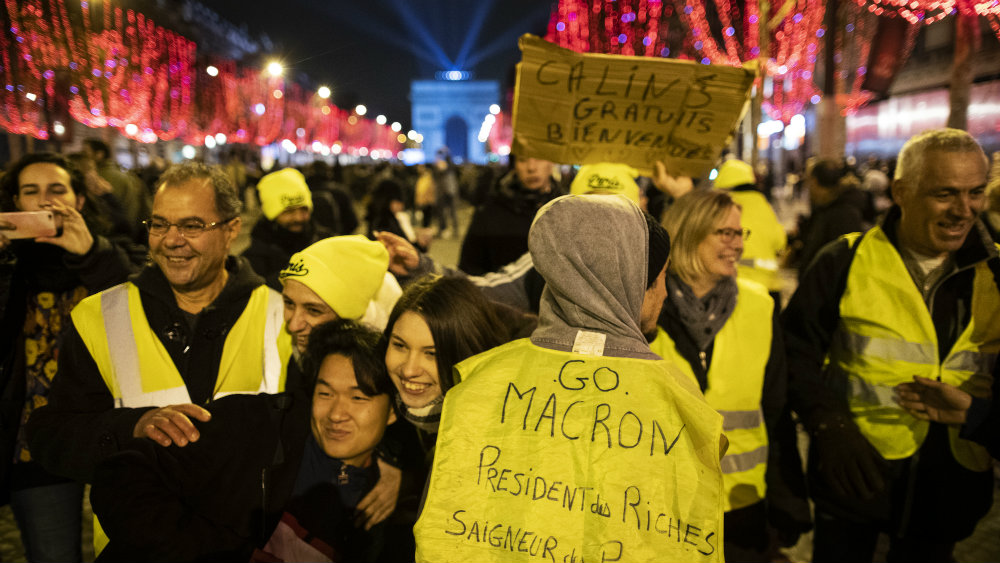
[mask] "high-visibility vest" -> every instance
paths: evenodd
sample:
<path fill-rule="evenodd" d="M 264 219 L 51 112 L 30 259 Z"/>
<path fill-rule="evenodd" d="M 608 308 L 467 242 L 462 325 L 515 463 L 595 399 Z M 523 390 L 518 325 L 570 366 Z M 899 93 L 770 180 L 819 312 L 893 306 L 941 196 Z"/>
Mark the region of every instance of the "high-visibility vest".
<path fill-rule="evenodd" d="M 446 393 L 425 505 L 414 529 L 417 561 L 624 561 L 722 561 L 723 484 L 719 460 L 722 419 L 668 362 L 577 354 L 540 348 L 524 338 L 472 357 L 455 367 L 461 381 Z"/>
<path fill-rule="evenodd" d="M 72 320 L 114 398 L 116 408 L 124 407 L 131 408 L 192 403 L 184 381 L 165 348 L 148 324 L 138 288 L 129 281 L 84 299 L 71 311 Z M 246 307 L 226 336 L 213 395 L 215 399 L 232 394 L 278 393 L 284 389 L 287 365 L 292 349 L 291 337 L 283 327 L 283 302 L 279 293 L 263 285 L 253 291 Z M 94 522 L 94 552 L 98 555 L 109 542 L 95 515 Z"/>
<path fill-rule="evenodd" d="M 885 459 L 901 459 L 913 455 L 922 444 L 929 430 L 929 423 L 911 416 L 894 402 L 894 385 L 912 381 L 916 375 L 957 386 L 975 396 L 989 397 L 993 370 L 1000 347 L 1000 294 L 988 265 L 983 260 L 975 265 L 970 320 L 944 359 L 940 358 L 937 334 L 930 312 L 899 254 L 880 227 L 874 227 L 861 239 L 852 262 L 840 304 L 840 327 L 833 339 L 827 369 L 845 387 L 850 410 L 861 431 Z M 949 432 L 952 453 L 957 461 L 970 470 L 983 472 L 993 466 L 984 447 L 958 437 L 959 427 L 950 425 Z"/>
<path fill-rule="evenodd" d="M 138 288 L 129 281 L 84 299 L 72 312 L 72 319 L 115 400 L 116 407 L 164 406 L 191 402 L 184 381 L 165 348 L 149 325 L 143 309 Z M 254 290 L 245 309 L 227 333 L 213 394 L 215 399 L 234 393 L 276 393 L 283 391 L 287 361 L 291 354 L 291 338 L 283 328 L 283 304 L 280 294 L 262 285 Z"/>
<path fill-rule="evenodd" d="M 763 286 L 752 281 L 737 279 L 738 293 L 736 305 L 732 314 L 715 338 L 711 363 L 707 375 L 707 388 L 704 393 L 707 402 L 723 416 L 723 430 L 729 440 L 729 448 L 721 462 L 726 492 L 725 511 L 742 508 L 763 500 L 766 492 L 766 471 L 768 456 L 768 439 L 761 406 L 761 400 L 765 371 L 770 355 L 772 339 L 774 302 Z M 698 382 L 688 361 L 677 351 L 675 343 L 663 329 L 659 327 L 657 336 L 650 348 L 663 358 L 676 364 L 687 377 Z"/>

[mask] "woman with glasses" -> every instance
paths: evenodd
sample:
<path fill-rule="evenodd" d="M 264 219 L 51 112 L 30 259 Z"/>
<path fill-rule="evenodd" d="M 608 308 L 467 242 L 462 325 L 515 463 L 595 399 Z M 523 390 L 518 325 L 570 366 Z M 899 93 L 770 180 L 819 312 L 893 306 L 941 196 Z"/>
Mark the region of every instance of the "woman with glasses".
<path fill-rule="evenodd" d="M 82 298 L 121 282 L 145 260 L 145 249 L 120 240 L 118 245 L 106 237 L 112 226 L 94 206 L 94 201 L 88 196 L 84 176 L 65 158 L 52 152 L 27 155 L 10 166 L 2 181 L 2 207 L 4 212 L 49 212 L 59 227 L 54 236 L 26 237 L 26 223 L 14 224 L 25 215 L 0 217 L 0 343 L 0 379 L 3 387 L 0 429 L 3 437 L 0 480 L 11 487 L 0 492 L 6 502 L 7 492 L 20 531 L 27 561 L 80 561 L 83 484 L 48 472 L 39 465 L 26 442 L 25 425 L 38 408 L 50 402 L 50 386 L 57 370 L 63 329 L 71 324 L 70 311 Z"/>
<path fill-rule="evenodd" d="M 678 199 L 667 211 L 662 221 L 670 236 L 671 252 L 666 281 L 668 296 L 660 313 L 658 334 L 651 347 L 654 352 L 677 365 L 688 377 L 697 382 L 709 403 L 724 416 L 724 429 L 730 444 L 722 463 L 725 488 L 725 557 L 728 562 L 769 561 L 768 519 L 791 544 L 808 521 L 808 508 L 796 494 L 788 493 L 781 475 L 783 467 L 777 463 L 776 430 L 785 411 L 786 375 L 783 346 L 777 326 L 775 304 L 763 285 L 737 277 L 737 269 L 749 231 L 741 226 L 741 210 L 728 193 L 719 190 L 694 191 Z M 778 502 L 772 497 L 780 492 Z M 799 470 L 797 482 L 803 479 Z"/>

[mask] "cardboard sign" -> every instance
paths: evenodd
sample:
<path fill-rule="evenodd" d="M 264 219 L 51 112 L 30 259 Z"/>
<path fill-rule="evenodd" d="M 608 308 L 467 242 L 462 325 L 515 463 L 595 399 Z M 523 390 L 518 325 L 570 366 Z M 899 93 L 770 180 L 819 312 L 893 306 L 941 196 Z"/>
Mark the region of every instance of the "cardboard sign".
<path fill-rule="evenodd" d="M 648 174 L 656 160 L 662 160 L 671 173 L 699 178 L 712 167 L 749 105 L 751 87 L 756 73 L 747 68 L 700 64 L 688 61 L 600 54 L 582 54 L 558 47 L 527 33 L 519 39 L 523 59 L 518 65 L 513 120 L 514 139 L 512 149 L 515 154 L 539 158 L 565 164 L 585 164 L 601 162 L 626 163 Z"/>
<path fill-rule="evenodd" d="M 417 544 L 416 560 L 439 562 L 512 562 L 516 561 L 591 562 L 688 561 L 706 563 L 722 561 L 723 484 L 719 460 L 720 416 L 702 399 L 681 388 L 668 371 L 668 362 L 581 355 L 538 348 L 525 339 L 488 351 L 457 366 L 463 382 L 447 391 L 426 501 L 414 531 Z"/>

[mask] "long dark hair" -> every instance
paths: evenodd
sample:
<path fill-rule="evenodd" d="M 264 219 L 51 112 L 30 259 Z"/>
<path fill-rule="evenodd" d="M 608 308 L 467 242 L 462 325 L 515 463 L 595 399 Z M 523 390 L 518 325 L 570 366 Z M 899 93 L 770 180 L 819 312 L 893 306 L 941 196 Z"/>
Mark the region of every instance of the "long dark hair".
<path fill-rule="evenodd" d="M 428 325 L 435 345 L 437 365 L 441 388 L 444 392 L 453 385 L 452 369 L 454 365 L 470 357 L 507 342 L 510 338 L 508 331 L 497 315 L 494 307 L 483 295 L 480 289 L 464 278 L 449 276 L 428 275 L 408 286 L 390 314 L 383 338 L 382 348 L 384 353 L 396 321 L 405 312 L 417 312 Z"/>

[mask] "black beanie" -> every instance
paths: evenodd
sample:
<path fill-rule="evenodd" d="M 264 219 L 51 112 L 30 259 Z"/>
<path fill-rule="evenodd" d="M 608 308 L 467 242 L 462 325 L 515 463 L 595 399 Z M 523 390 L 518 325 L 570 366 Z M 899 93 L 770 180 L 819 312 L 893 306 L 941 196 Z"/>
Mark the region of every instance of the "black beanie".
<path fill-rule="evenodd" d="M 649 234 L 647 277 L 647 289 L 653 285 L 668 258 L 670 250 L 670 242 L 668 233 L 656 220 L 653 216 L 648 213 L 644 212 L 645 217 Z"/>

